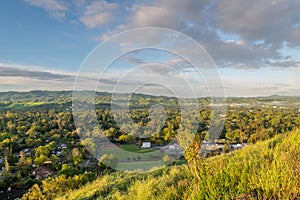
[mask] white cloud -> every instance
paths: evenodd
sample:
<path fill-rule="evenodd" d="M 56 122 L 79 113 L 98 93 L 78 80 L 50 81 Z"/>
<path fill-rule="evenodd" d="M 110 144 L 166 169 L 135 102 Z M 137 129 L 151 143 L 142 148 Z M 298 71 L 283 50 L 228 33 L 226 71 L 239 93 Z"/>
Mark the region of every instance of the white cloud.
<path fill-rule="evenodd" d="M 268 0 L 255 1 L 235 0 L 223 0 L 214 8 L 214 12 L 219 15 L 216 19 L 216 25 L 223 29 L 225 31 L 230 33 L 237 34 L 244 39 L 249 41 L 264 40 L 267 44 L 271 44 L 277 46 L 281 46 L 282 42 L 291 40 L 290 36 L 298 30 L 295 25 L 299 23 L 300 17 L 299 9 L 300 7 L 300 2 L 292 0 L 276 0 L 272 1 Z M 299 40 L 292 42 L 297 42 L 299 45 Z"/>
<path fill-rule="evenodd" d="M 127 9 L 123 10 L 122 19 L 119 14 L 116 27 L 111 25 L 102 36 L 93 37 L 97 41 L 106 39 L 112 35 L 133 28 L 151 26 L 155 26 L 174 29 L 183 32 L 198 41 L 208 52 L 219 67 L 229 67 L 235 70 L 242 69 L 257 69 L 265 67 L 282 70 L 289 68 L 300 68 L 299 61 L 291 59 L 286 51 L 284 57 L 280 51 L 284 43 L 291 48 L 300 46 L 300 1 L 290 0 L 264 0 L 258 1 L 236 0 L 184 0 L 154 0 L 145 4 L 138 2 L 133 5 L 128 5 Z M 291 82 L 281 85 L 290 76 L 275 78 L 266 74 L 259 81 L 255 73 L 249 76 L 237 77 L 240 71 L 236 71 L 232 76 L 225 75 L 224 80 L 229 95 L 239 95 L 252 96 L 264 94 L 284 93 L 288 94 L 293 91 L 299 91 L 299 83 Z M 116 17 L 115 13 L 119 10 L 120 5 L 103 0 L 93 1 L 89 4 L 87 0 L 73 0 L 73 6 L 82 8 L 77 14 L 80 21 L 88 28 L 100 28 L 112 22 Z M 32 5 L 41 7 L 48 11 L 53 17 L 63 18 L 68 8 L 58 0 L 24 0 Z M 120 44 L 122 49 L 126 50 L 134 48 L 136 43 L 142 42 L 146 45 L 150 43 L 159 43 L 161 38 L 148 32 L 144 34 L 135 35 Z M 166 74 L 169 70 L 149 66 L 141 73 L 136 73 L 123 85 L 138 84 L 142 81 L 150 80 L 149 73 Z M 104 82 L 105 86 L 112 88 L 116 82 L 118 73 L 108 74 Z M 169 83 L 180 86 L 176 80 L 177 74 L 168 74 L 166 81 L 170 79 Z M 180 59 L 170 60 L 166 64 L 184 68 Z M 182 51 L 193 53 L 193 49 L 191 49 L 182 44 Z M 218 30 L 222 31 L 226 36 L 220 34 Z M 270 70 L 271 74 L 279 74 Z M 283 71 L 283 75 L 289 73 Z"/>
<path fill-rule="evenodd" d="M 39 7 L 45 10 L 53 17 L 60 20 L 65 19 L 66 13 L 71 12 L 78 17 L 78 23 L 79 21 L 89 28 L 93 28 L 100 27 L 113 21 L 114 17 L 114 12 L 118 9 L 119 5 L 116 3 L 111 3 L 107 1 L 103 0 L 87 1 L 89 0 L 74 0 L 70 1 L 56 0 L 24 0 L 28 5 Z"/>
<path fill-rule="evenodd" d="M 83 14 L 84 15 L 80 17 L 80 21 L 89 28 L 101 27 L 101 26 L 113 21 L 113 12 L 117 10 L 118 8 L 118 4 L 114 3 L 110 3 L 106 1 L 102 0 L 98 0 L 100 1 L 93 1 L 91 4 L 87 5 L 85 10 Z"/>
<path fill-rule="evenodd" d="M 53 17 L 59 19 L 64 19 L 65 17 L 65 13 L 68 9 L 68 8 L 63 2 L 56 0 L 26 0 L 24 1 L 30 5 L 43 8 L 44 9 Z"/>
<path fill-rule="evenodd" d="M 238 66 L 248 68 L 252 67 L 257 68 L 267 66 L 268 61 L 282 59 L 283 55 L 279 51 L 285 41 L 289 47 L 299 46 L 300 28 L 299 24 L 300 18 L 300 2 L 292 0 L 277 0 L 271 1 L 267 0 L 257 1 L 235 0 L 223 0 L 206 1 L 187 0 L 183 1 L 173 0 L 155 0 L 151 3 L 146 4 L 133 4 L 127 11 L 128 16 L 123 23 L 108 31 L 100 37 L 97 37 L 98 40 L 106 39 L 113 34 L 132 28 L 151 26 L 155 26 L 174 29 L 185 33 L 195 39 L 206 49 L 216 62 L 218 66 L 225 67 L 234 67 Z M 218 33 L 219 30 L 227 34 L 228 38 L 224 40 L 223 36 Z M 241 38 L 236 40 L 235 36 Z M 257 41 L 263 41 L 258 44 Z"/>
<path fill-rule="evenodd" d="M 73 3 L 75 7 L 80 8 L 84 6 L 88 3 L 88 0 L 72 0 L 72 4 Z"/>
<path fill-rule="evenodd" d="M 100 14 L 96 14 L 91 16 L 84 15 L 86 16 L 81 17 L 81 21 L 89 28 L 94 28 L 98 26 L 101 26 L 111 21 L 111 15 L 107 13 L 98 13 Z"/>

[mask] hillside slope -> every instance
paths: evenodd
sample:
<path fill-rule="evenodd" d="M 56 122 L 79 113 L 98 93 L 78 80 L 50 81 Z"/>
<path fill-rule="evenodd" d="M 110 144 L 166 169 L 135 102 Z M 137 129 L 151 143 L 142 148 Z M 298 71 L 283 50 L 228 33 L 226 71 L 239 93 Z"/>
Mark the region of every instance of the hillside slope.
<path fill-rule="evenodd" d="M 123 173 L 119 172 L 104 176 L 99 178 L 93 182 L 87 184 L 76 190 L 71 190 L 64 194 L 57 194 L 57 199 L 137 199 L 300 199 L 300 130 L 297 130 L 290 133 L 278 136 L 270 140 L 245 147 L 244 149 L 228 154 L 210 158 L 201 163 L 202 167 L 199 173 L 202 179 L 200 182 L 195 180 L 190 173 L 187 166 L 174 166 L 158 170 L 148 173 Z M 47 193 L 52 192 L 44 188 L 43 197 L 47 198 Z"/>

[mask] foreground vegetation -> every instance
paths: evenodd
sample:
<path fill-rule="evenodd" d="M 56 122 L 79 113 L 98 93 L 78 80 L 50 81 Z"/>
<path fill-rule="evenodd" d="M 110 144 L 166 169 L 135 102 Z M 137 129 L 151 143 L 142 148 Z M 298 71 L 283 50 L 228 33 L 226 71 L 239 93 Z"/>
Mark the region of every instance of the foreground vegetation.
<path fill-rule="evenodd" d="M 56 190 L 53 185 L 53 179 L 46 180 L 39 188 L 36 184 L 29 193 L 24 195 L 23 199 L 50 199 L 48 195 L 52 194 L 51 198 L 80 200 L 87 199 L 300 199 L 300 160 L 299 156 L 300 152 L 300 130 L 295 130 L 290 133 L 279 135 L 270 140 L 250 145 L 241 150 L 227 154 L 209 158 L 200 161 L 201 167 L 198 168 L 201 182 L 194 178 L 187 165 L 166 167 L 147 173 L 132 173 L 118 172 L 100 177 L 92 183 L 88 183 L 79 189 L 74 189 Z M 60 188 L 68 186 L 60 184 Z"/>

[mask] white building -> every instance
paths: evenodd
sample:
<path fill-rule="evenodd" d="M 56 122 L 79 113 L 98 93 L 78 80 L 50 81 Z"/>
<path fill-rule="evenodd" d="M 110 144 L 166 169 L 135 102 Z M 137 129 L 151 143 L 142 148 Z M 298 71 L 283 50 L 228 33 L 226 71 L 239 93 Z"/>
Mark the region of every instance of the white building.
<path fill-rule="evenodd" d="M 141 148 L 151 148 L 151 142 L 142 142 L 142 144 Z"/>

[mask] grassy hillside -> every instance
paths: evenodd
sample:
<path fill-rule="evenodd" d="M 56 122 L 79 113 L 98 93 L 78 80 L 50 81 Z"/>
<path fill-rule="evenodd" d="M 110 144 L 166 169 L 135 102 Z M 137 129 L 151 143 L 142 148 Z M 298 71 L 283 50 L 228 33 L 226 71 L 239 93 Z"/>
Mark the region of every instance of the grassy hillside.
<path fill-rule="evenodd" d="M 72 199 L 76 200 L 99 199 L 300 199 L 300 130 L 297 130 L 284 135 L 280 135 L 270 140 L 245 147 L 244 149 L 228 154 L 210 158 L 201 163 L 202 167 L 199 172 L 201 178 L 200 182 L 194 179 L 186 165 L 169 167 L 147 173 L 123 173 L 119 172 L 103 176 L 97 179 L 93 182 L 87 184 L 76 190 L 66 190 L 62 193 L 57 193 L 57 199 Z M 55 193 L 42 185 L 40 193 L 47 199 L 47 195 Z"/>

